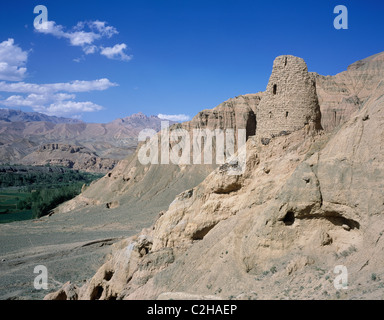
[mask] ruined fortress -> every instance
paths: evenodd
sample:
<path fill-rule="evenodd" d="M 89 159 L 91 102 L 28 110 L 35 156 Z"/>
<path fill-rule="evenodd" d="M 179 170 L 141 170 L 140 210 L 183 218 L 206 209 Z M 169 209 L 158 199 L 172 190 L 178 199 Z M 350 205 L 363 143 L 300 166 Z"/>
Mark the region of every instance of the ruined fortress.
<path fill-rule="evenodd" d="M 174 164 L 212 164 L 212 159 L 216 157 L 216 164 L 224 164 L 219 161 L 228 160 L 233 153 L 244 145 L 247 138 L 251 136 L 255 136 L 256 141 L 265 145 L 269 144 L 270 140 L 276 136 L 287 135 L 302 128 L 307 125 L 312 129 L 317 130 L 321 129 L 321 115 L 318 97 L 316 90 L 316 74 L 308 72 L 307 66 L 303 59 L 289 55 L 284 55 L 276 58 L 266 91 L 262 93 L 239 96 L 228 100 L 211 110 L 204 110 L 200 112 L 189 122 L 173 125 L 170 130 L 185 143 L 188 140 L 187 144 L 180 148 L 180 143 L 170 143 L 169 129 L 163 130 L 160 136 L 161 143 L 161 164 L 169 164 L 169 154 L 177 155 L 170 161 Z M 151 146 L 144 144 L 139 148 L 139 160 L 141 164 L 159 164 L 159 136 L 154 136 Z M 231 129 L 224 135 L 216 134 L 213 130 L 222 128 Z M 191 149 L 190 139 L 194 141 Z M 174 146 L 178 151 L 172 152 Z M 215 156 L 216 150 L 221 150 Z M 146 156 L 150 149 L 150 156 Z M 204 149 L 204 157 L 201 156 Z M 213 144 L 214 139 L 217 145 Z"/>
<path fill-rule="evenodd" d="M 320 108 L 316 91 L 316 80 L 314 74 L 309 73 L 305 61 L 301 58 L 289 55 L 284 55 L 276 58 L 273 65 L 273 69 L 265 92 L 257 108 L 257 122 L 256 139 L 267 145 L 272 137 L 289 134 L 290 132 L 298 130 L 308 124 L 312 124 L 315 129 L 321 129 L 321 117 Z"/>

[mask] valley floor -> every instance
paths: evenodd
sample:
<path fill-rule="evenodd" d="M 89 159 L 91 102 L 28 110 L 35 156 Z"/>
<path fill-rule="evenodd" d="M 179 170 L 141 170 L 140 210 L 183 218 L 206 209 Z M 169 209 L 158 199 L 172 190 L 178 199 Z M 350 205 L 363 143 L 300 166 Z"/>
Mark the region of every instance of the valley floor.
<path fill-rule="evenodd" d="M 59 214 L 34 220 L 14 222 L 0 225 L 0 299 L 42 299 L 46 294 L 59 288 L 69 279 L 80 286 L 84 280 L 90 278 L 104 262 L 106 256 L 109 252 L 109 246 L 124 237 L 130 236 L 153 223 L 150 213 L 142 214 L 146 219 L 140 219 L 134 215 L 128 215 L 122 210 L 117 209 L 106 212 L 102 209 L 90 209 L 63 214 Z M 38 265 L 45 265 L 48 271 L 49 286 L 48 290 L 36 290 L 33 285 L 35 277 L 39 274 L 34 274 L 34 268 Z"/>

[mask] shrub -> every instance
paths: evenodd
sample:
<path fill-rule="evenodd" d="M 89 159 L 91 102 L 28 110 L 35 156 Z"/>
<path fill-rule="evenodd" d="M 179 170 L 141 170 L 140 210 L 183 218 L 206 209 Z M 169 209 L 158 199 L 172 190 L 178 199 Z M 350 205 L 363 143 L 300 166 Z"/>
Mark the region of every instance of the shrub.
<path fill-rule="evenodd" d="M 36 192 L 32 193 L 31 200 L 32 204 L 31 207 L 33 214 L 34 218 L 39 218 L 48 214 L 56 207 L 62 203 L 71 199 L 78 195 L 81 191 L 82 183 L 78 183 L 71 186 L 66 186 L 59 188 L 53 189 L 45 188 L 47 189 L 42 189 Z"/>

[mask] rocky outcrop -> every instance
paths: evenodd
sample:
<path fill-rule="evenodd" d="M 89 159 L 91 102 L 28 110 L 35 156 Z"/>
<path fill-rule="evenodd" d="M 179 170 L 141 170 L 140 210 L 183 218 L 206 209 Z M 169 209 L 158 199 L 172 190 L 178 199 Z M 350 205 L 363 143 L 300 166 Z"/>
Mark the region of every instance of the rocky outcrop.
<path fill-rule="evenodd" d="M 322 125 L 325 130 L 330 131 L 347 121 L 354 112 L 361 109 L 376 92 L 380 92 L 380 89 L 383 85 L 384 53 L 380 53 L 356 62 L 349 66 L 347 70 L 334 76 L 326 76 L 316 75 L 316 88 L 319 99 L 322 117 Z"/>
<path fill-rule="evenodd" d="M 192 160 L 190 165 L 160 164 L 152 164 L 144 165 L 140 163 L 138 151 L 131 158 L 120 161 L 115 168 L 104 177 L 92 185 L 80 196 L 66 203 L 57 209 L 57 212 L 66 212 L 74 210 L 78 210 L 96 202 L 101 205 L 114 201 L 120 203 L 120 207 L 125 206 L 132 212 L 138 211 L 142 212 L 145 207 L 150 206 L 150 211 L 156 213 L 167 208 L 169 204 L 181 190 L 193 188 L 203 180 L 217 166 L 215 161 L 209 164 L 193 165 Z M 217 129 L 245 129 L 249 137 L 255 132 L 255 115 L 254 111 L 260 101 L 260 94 L 251 94 L 230 99 L 211 110 L 204 110 L 194 117 L 191 121 L 178 124 L 171 125 L 170 130 L 177 128 L 185 129 L 192 138 L 194 129 L 209 129 L 213 131 Z M 215 153 L 214 144 L 211 152 Z M 160 132 L 157 136 L 160 142 Z"/>
<path fill-rule="evenodd" d="M 303 108 L 296 117 L 303 123 L 292 123 L 289 135 L 271 135 L 267 144 L 260 140 L 257 132 L 268 114 L 256 113 L 257 127 L 255 136 L 249 136 L 246 146 L 246 168 L 242 175 L 230 176 L 225 173 L 236 163 L 231 162 L 218 167 L 200 183 L 177 195 L 166 211 L 161 211 L 152 228 L 145 229 L 135 238 L 127 239 L 119 243 L 118 248 L 89 282 L 76 291 L 80 299 L 160 299 L 166 297 L 213 297 L 227 299 L 334 299 L 343 298 L 356 299 L 367 298 L 381 299 L 383 290 L 379 280 L 384 276 L 382 252 L 384 248 L 383 196 L 384 164 L 384 86 L 378 85 L 368 94 L 363 106 L 349 117 L 349 121 L 329 132 L 320 129 L 317 115 L 310 121 L 301 115 L 313 114 L 313 104 L 308 104 L 309 110 Z M 348 271 L 348 290 L 335 286 L 335 266 L 345 266 Z M 273 130 L 280 132 L 286 124 L 277 122 Z M 314 88 L 312 80 L 308 96 L 313 97 Z M 313 80 L 312 76 L 303 73 L 303 78 Z M 286 106 L 287 96 L 278 103 Z M 263 105 L 263 95 L 259 107 Z"/>
<path fill-rule="evenodd" d="M 183 127 L 192 133 L 192 129 L 202 129 L 206 128 L 211 130 L 218 129 L 246 129 L 246 133 L 247 137 L 255 135 L 256 129 L 256 111 L 261 99 L 262 93 L 256 94 L 249 94 L 230 99 L 224 102 L 213 109 L 204 110 L 200 112 L 190 121 L 182 124 Z"/>
<path fill-rule="evenodd" d="M 28 155 L 21 160 L 21 163 L 27 165 L 44 166 L 44 165 L 64 167 L 82 171 L 102 173 L 106 173 L 114 168 L 118 161 L 110 159 L 103 159 L 99 157 L 93 152 L 81 146 L 77 146 L 58 144 L 45 144 L 47 145 L 40 146 L 38 150 Z"/>
<path fill-rule="evenodd" d="M 221 178 L 218 170 L 211 174 L 202 184 L 185 194 L 181 194 L 159 219 L 148 236 L 152 238 L 151 250 L 142 258 L 124 263 L 134 263 L 136 271 L 123 287 L 119 289 L 116 299 L 155 299 L 167 292 L 181 292 L 192 295 L 213 295 L 220 298 L 337 298 L 341 293 L 334 288 L 332 281 L 335 277 L 333 270 L 336 265 L 345 265 L 353 276 L 350 281 L 350 290 L 343 292 L 343 297 L 380 296 L 380 286 L 372 282 L 372 273 L 380 277 L 383 273 L 380 251 L 384 249 L 380 236 L 384 227 L 381 219 L 383 190 L 380 184 L 384 177 L 383 158 L 380 148 L 368 137 L 382 131 L 381 101 L 368 111 L 373 122 L 368 125 L 364 123 L 365 112 L 355 116 L 333 139 L 326 135 L 308 134 L 305 129 L 292 133 L 289 139 L 285 136 L 275 138 L 268 146 L 261 147 L 251 138 L 247 144 L 256 156 L 248 162 L 247 173 L 242 177 L 241 190 L 226 195 L 209 193 L 210 188 Z M 156 267 L 152 274 L 138 272 L 145 259 L 164 254 L 172 250 L 174 258 Z M 264 172 L 267 166 L 269 173 Z"/>
<path fill-rule="evenodd" d="M 68 282 L 63 285 L 61 289 L 56 292 L 47 295 L 44 299 L 45 300 L 78 300 L 78 292 L 79 288 L 75 285 L 70 282 Z"/>

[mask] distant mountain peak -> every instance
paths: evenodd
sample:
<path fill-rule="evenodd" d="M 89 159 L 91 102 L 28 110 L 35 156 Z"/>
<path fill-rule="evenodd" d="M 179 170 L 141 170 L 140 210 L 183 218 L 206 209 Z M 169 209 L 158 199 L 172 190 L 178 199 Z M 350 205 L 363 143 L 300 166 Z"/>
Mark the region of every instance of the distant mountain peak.
<path fill-rule="evenodd" d="M 61 117 L 53 116 L 49 116 L 45 114 L 36 112 L 26 112 L 19 110 L 4 108 L 0 108 L 0 121 L 11 122 L 38 122 L 42 121 L 47 122 L 51 122 L 56 124 L 63 123 L 82 123 L 83 121 L 76 119 Z"/>
<path fill-rule="evenodd" d="M 113 121 L 114 122 L 132 122 L 139 121 L 141 120 L 150 122 L 152 121 L 161 122 L 161 120 L 158 116 L 154 115 L 152 115 L 148 116 L 141 112 L 138 112 L 131 115 L 127 116 L 123 118 L 119 118 Z"/>
<path fill-rule="evenodd" d="M 133 119 L 137 119 L 137 118 L 141 119 L 145 119 L 148 118 L 146 115 L 141 112 L 137 112 L 139 113 L 132 114 L 131 116 L 128 116 Z"/>

